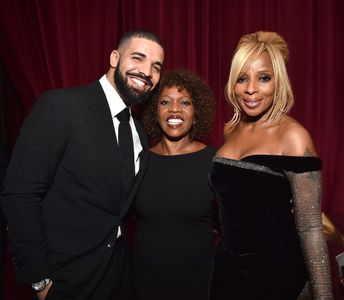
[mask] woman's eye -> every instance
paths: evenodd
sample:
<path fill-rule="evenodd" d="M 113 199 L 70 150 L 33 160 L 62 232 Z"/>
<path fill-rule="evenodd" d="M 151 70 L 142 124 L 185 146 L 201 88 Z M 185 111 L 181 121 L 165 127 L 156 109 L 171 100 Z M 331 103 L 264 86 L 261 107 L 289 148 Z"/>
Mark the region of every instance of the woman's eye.
<path fill-rule="evenodd" d="M 246 76 L 242 76 L 237 79 L 237 83 L 243 83 L 247 81 L 247 77 Z"/>
<path fill-rule="evenodd" d="M 269 82 L 271 80 L 271 76 L 269 75 L 264 75 L 260 77 L 260 80 L 263 82 Z"/>
<path fill-rule="evenodd" d="M 189 100 L 185 100 L 181 102 L 183 104 L 181 105 L 187 106 L 192 105 L 192 102 Z"/>
<path fill-rule="evenodd" d="M 168 100 L 160 100 L 159 104 L 162 105 L 167 105 L 169 103 Z"/>

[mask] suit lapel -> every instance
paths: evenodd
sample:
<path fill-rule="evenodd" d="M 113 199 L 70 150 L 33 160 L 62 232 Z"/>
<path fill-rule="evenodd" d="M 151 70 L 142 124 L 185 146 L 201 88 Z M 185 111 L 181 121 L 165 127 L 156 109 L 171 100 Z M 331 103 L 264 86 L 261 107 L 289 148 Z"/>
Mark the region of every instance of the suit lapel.
<path fill-rule="evenodd" d="M 99 174 L 100 178 L 106 181 L 109 192 L 104 193 L 104 196 L 109 196 L 109 204 L 111 208 L 118 212 L 120 208 L 120 185 L 121 177 L 119 151 L 114 130 L 112 116 L 103 90 L 99 82 L 97 82 L 91 86 L 87 103 L 85 110 L 85 116 L 93 138 L 94 144 L 92 145 L 95 149 L 97 154 L 97 159 L 99 163 Z"/>
<path fill-rule="evenodd" d="M 146 168 L 149 147 L 146 135 L 138 121 L 134 118 L 135 125 L 138 132 L 143 149 L 140 155 L 140 168 L 130 193 L 127 200 L 120 206 L 121 177 L 120 160 L 120 155 L 114 130 L 112 116 L 103 90 L 99 82 L 95 82 L 90 88 L 89 95 L 85 109 L 85 113 L 90 131 L 93 136 L 94 146 L 98 155 L 100 176 L 105 176 L 105 180 L 107 181 L 107 186 L 110 192 L 103 195 L 109 195 L 109 197 L 112 205 L 110 206 L 115 208 L 115 212 L 120 212 L 121 218 L 127 213 L 142 179 Z"/>
<path fill-rule="evenodd" d="M 129 194 L 127 201 L 126 201 L 121 209 L 121 215 L 123 218 L 129 209 L 132 202 L 136 194 L 138 188 L 140 184 L 146 169 L 149 147 L 146 135 L 144 131 L 138 121 L 134 118 L 136 128 L 138 132 L 143 149 L 140 154 L 140 166 L 139 171 L 136 176 L 135 179 L 133 186 Z"/>

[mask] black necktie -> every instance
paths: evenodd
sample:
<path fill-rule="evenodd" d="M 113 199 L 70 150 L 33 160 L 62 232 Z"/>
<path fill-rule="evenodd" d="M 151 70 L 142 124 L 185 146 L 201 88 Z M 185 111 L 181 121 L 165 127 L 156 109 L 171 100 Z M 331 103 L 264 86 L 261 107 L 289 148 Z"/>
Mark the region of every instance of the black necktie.
<path fill-rule="evenodd" d="M 134 151 L 133 146 L 133 141 L 131 129 L 129 122 L 130 114 L 129 110 L 130 109 L 126 108 L 116 115 L 116 116 L 120 122 L 118 132 L 118 140 L 120 152 L 120 161 L 122 178 L 121 187 L 121 198 L 123 202 L 127 197 L 135 177 Z"/>

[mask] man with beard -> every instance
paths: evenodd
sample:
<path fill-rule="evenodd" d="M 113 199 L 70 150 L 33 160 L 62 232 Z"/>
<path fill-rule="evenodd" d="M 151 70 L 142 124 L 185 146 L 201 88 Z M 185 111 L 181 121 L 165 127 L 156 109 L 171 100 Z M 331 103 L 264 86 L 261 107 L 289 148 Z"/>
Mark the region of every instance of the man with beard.
<path fill-rule="evenodd" d="M 125 299 L 128 294 L 128 272 L 127 249 L 122 224 L 123 219 L 130 205 L 145 168 L 148 145 L 144 132 L 133 117 L 129 116 L 129 122 L 132 134 L 134 156 L 132 165 L 126 167 L 133 169 L 134 181 L 127 192 L 123 193 L 122 178 L 122 156 L 117 142 L 118 136 L 119 121 L 116 116 L 124 109 L 138 103 L 142 103 L 148 98 L 160 79 L 160 72 L 164 58 L 164 50 L 158 37 L 152 33 L 143 31 L 133 31 L 125 34 L 119 42 L 118 48 L 110 54 L 110 69 L 101 79 L 88 86 L 50 91 L 41 96 L 24 122 L 13 152 L 4 184 L 3 210 L 8 220 L 8 227 L 15 268 L 18 282 L 31 283 L 38 299 L 59 299 L 88 300 Z"/>

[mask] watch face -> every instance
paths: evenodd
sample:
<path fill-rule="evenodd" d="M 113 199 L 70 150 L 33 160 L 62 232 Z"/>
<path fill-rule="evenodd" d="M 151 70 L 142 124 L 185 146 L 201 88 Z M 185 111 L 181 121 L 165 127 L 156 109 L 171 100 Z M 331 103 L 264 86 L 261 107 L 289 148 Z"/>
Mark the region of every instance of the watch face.
<path fill-rule="evenodd" d="M 44 289 L 50 281 L 49 279 L 46 279 L 39 282 L 35 283 L 32 284 L 32 288 L 36 291 L 40 291 Z"/>

